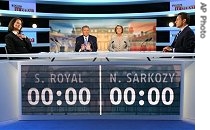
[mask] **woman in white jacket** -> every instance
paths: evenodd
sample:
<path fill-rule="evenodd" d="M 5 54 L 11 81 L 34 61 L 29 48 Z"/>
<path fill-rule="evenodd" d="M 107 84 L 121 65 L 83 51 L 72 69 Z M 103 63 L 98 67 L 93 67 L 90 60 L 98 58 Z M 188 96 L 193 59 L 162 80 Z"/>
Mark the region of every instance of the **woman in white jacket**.
<path fill-rule="evenodd" d="M 125 51 L 129 51 L 130 47 L 130 45 L 129 41 L 127 37 L 123 35 L 123 27 L 121 25 L 117 25 L 115 28 L 115 32 L 116 34 L 112 36 L 108 47 L 108 50 L 112 52 Z"/>

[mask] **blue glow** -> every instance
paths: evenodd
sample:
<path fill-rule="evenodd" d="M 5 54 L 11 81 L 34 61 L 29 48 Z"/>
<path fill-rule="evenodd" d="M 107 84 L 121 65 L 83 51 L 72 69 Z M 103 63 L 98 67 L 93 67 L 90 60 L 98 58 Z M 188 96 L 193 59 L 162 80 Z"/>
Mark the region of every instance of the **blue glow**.
<path fill-rule="evenodd" d="M 107 3 L 122 2 L 135 2 L 144 1 L 142 2 L 146 1 L 150 1 L 150 2 L 155 0 L 62 0 L 62 2 L 72 2 L 83 3 Z M 51 1 L 57 2 L 61 2 L 60 0 L 36 0 L 39 2 L 43 1 L 44 2 L 48 1 L 46 2 L 53 2 Z M 171 0 L 167 0 L 169 1 Z M 160 3 L 160 0 L 159 1 Z"/>
<path fill-rule="evenodd" d="M 17 2 L 32 2 L 36 3 L 37 0 L 2 0 L 4 1 Z"/>
<path fill-rule="evenodd" d="M 172 15 L 172 14 L 175 15 L 179 13 L 179 11 L 169 11 L 157 12 L 139 13 L 128 13 L 110 14 L 75 14 L 70 14 L 52 13 L 41 13 L 21 12 L 21 14 L 17 14 L 17 12 L 16 11 L 0 10 L 0 16 L 10 16 L 12 17 L 20 15 L 18 16 L 23 17 L 33 17 L 31 16 L 38 18 L 43 18 L 60 19 L 74 19 L 72 18 L 79 19 L 84 19 L 95 18 L 93 19 L 102 18 L 145 18 L 162 17 L 170 17 L 169 14 Z M 195 9 L 191 9 L 193 10 L 185 10 L 186 13 L 191 14 L 195 14 Z"/>
<path fill-rule="evenodd" d="M 81 5 L 90 4 L 94 5 L 107 4 L 111 5 L 114 4 L 126 4 L 130 3 L 128 4 L 135 3 L 143 4 L 148 3 L 155 3 L 166 2 L 170 2 L 170 0 L 61 0 L 63 1 L 57 0 L 37 0 L 37 3 L 44 3 L 48 4 L 47 3 L 51 2 L 51 4 L 76 4 Z"/>

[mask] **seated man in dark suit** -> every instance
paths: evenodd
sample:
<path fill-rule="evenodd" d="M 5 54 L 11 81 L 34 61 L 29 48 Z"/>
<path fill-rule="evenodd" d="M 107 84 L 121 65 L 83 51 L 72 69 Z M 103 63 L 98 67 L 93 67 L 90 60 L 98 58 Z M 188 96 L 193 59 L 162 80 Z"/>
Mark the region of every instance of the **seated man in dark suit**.
<path fill-rule="evenodd" d="M 188 25 L 190 21 L 190 19 L 188 15 L 187 14 L 187 13 L 182 12 L 178 14 L 175 22 L 176 26 L 176 27 L 180 29 L 179 33 L 177 34 L 171 46 L 168 46 L 163 48 L 163 52 L 175 52 L 194 53 L 195 49 L 195 35 L 191 28 Z"/>
<path fill-rule="evenodd" d="M 83 26 L 82 29 L 82 33 L 84 34 L 76 38 L 75 49 L 76 52 L 96 52 L 98 48 L 97 45 L 97 38 L 94 36 L 89 34 L 90 29 L 89 26 L 85 25 L 87 26 Z"/>

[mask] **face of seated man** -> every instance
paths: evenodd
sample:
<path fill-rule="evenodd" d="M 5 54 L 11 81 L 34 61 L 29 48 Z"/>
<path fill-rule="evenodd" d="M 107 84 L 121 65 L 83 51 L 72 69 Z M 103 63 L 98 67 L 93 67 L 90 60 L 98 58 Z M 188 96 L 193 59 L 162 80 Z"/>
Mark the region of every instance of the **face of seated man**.
<path fill-rule="evenodd" d="M 182 15 L 178 15 L 175 22 L 177 28 L 181 28 L 185 26 L 186 26 L 186 19 L 182 19 L 181 16 Z"/>
<path fill-rule="evenodd" d="M 89 31 L 90 29 L 86 27 L 82 29 L 82 32 L 84 36 L 88 36 L 89 35 Z"/>

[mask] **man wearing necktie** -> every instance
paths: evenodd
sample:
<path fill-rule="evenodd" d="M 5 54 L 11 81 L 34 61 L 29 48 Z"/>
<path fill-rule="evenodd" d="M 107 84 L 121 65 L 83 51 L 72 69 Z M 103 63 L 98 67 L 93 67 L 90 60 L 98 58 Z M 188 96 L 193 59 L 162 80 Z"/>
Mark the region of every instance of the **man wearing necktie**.
<path fill-rule="evenodd" d="M 89 26 L 86 25 L 82 27 L 82 34 L 84 34 L 76 38 L 75 49 L 76 52 L 96 52 L 98 48 L 97 45 L 97 38 L 94 36 L 89 34 L 90 29 Z"/>
<path fill-rule="evenodd" d="M 186 12 L 182 12 L 177 15 L 175 23 L 177 28 L 181 29 L 180 30 L 178 34 L 176 36 L 171 46 L 167 46 L 163 48 L 163 52 L 179 52 L 190 53 L 194 53 L 195 49 L 195 35 L 192 29 L 188 26 L 190 21 L 190 19 Z"/>

